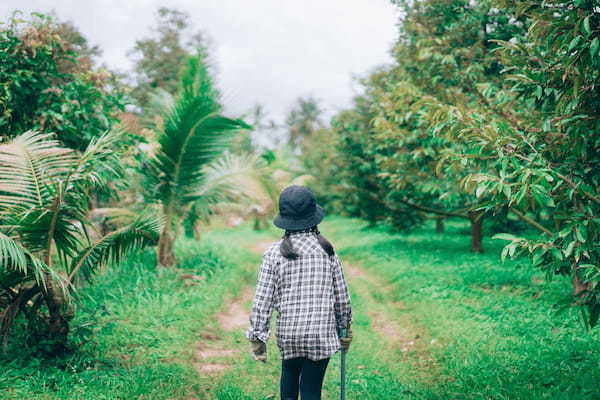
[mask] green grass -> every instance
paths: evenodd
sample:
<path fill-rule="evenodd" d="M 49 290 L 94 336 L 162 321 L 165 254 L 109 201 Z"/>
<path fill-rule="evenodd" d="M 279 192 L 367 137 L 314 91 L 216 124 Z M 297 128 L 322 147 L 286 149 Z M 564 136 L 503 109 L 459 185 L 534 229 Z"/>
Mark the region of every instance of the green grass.
<path fill-rule="evenodd" d="M 17 399 L 180 399 L 199 391 L 197 375 L 193 366 L 193 343 L 198 340 L 197 334 L 221 305 L 225 297 L 235 295 L 240 287 L 239 282 L 248 278 L 243 270 L 237 267 L 243 260 L 243 254 L 232 253 L 208 239 L 201 243 L 189 240 L 178 243 L 177 254 L 181 262 L 180 269 L 156 269 L 153 251 L 146 251 L 120 266 L 108 269 L 97 279 L 95 284 L 80 291 L 72 339 L 78 346 L 77 351 L 60 359 L 47 360 L 36 358 L 32 350 L 22 347 L 22 337 L 15 337 L 7 354 L 0 359 L 0 396 L 3 400 Z M 187 285 L 179 277 L 185 273 L 206 276 L 205 280 L 193 285 Z"/>
<path fill-rule="evenodd" d="M 435 385 L 399 380 L 412 387 L 416 397 L 432 399 L 600 399 L 600 332 L 596 330 L 589 333 L 584 331 L 575 312 L 557 315 L 554 307 L 570 290 L 569 283 L 561 279 L 548 285 L 526 260 L 501 263 L 498 255 L 502 245 L 496 241 L 486 240 L 486 253 L 481 255 L 468 253 L 469 237 L 465 235 L 465 225 L 452 222 L 444 235 L 436 235 L 430 225 L 409 234 L 392 234 L 381 228 L 368 230 L 360 220 L 333 219 L 322 229 L 334 239 L 344 260 L 361 263 L 368 271 L 392 283 L 397 293 L 396 300 L 405 303 L 405 311 L 436 340 L 430 349 L 442 368 L 442 376 Z"/>
<path fill-rule="evenodd" d="M 569 282 L 560 279 L 548 284 L 526 260 L 499 262 L 500 241 L 485 240 L 486 254 L 470 254 L 467 226 L 457 222 L 448 223 L 446 234 L 437 235 L 431 225 L 407 234 L 391 233 L 385 227 L 370 229 L 360 220 L 333 217 L 323 224 L 322 231 L 335 244 L 344 264 L 360 266 L 369 276 L 348 276 L 353 304 L 355 339 L 348 357 L 347 398 L 366 400 L 409 399 L 600 399 L 600 331 L 584 332 L 575 311 L 557 314 L 554 306 L 570 291 Z M 269 342 L 269 361 L 266 365 L 251 360 L 243 331 L 219 332 L 219 345 L 240 350 L 228 363 L 230 369 L 215 377 L 198 375 L 193 364 L 195 346 L 203 331 L 214 329 L 216 315 L 225 301 L 255 282 L 260 256 L 247 250 L 257 242 L 277 239 L 277 229 L 256 233 L 248 226 L 232 229 L 219 228 L 207 233 L 200 243 L 189 240 L 178 243 L 179 269 L 155 269 L 151 250 L 134 257 L 127 263 L 104 271 L 94 285 L 81 290 L 72 338 L 78 349 L 58 360 L 39 359 L 24 344 L 18 328 L 8 353 L 0 357 L 0 399 L 188 399 L 249 400 L 277 398 L 280 362 L 274 339 Z M 326 374 L 323 399 L 338 398 L 339 354 L 333 357 Z M 388 319 L 400 327 L 397 337 L 382 336 L 379 326 Z M 183 273 L 205 275 L 205 280 L 188 286 L 179 278 Z M 417 341 L 416 347 L 405 350 L 399 339 Z"/>

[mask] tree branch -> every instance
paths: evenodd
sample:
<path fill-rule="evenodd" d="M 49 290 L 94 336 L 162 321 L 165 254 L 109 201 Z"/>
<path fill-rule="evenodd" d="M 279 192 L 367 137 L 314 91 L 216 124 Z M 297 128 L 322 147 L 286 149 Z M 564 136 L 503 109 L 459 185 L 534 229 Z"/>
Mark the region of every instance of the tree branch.
<path fill-rule="evenodd" d="M 578 184 L 577 184 L 567 177 L 558 172 L 553 168 L 551 166 L 547 165 L 548 168 L 552 170 L 557 177 L 562 180 L 574 189 L 576 190 L 580 190 L 584 197 L 586 197 L 591 200 L 599 204 L 600 204 L 600 198 L 596 197 L 591 193 L 587 192 L 584 190 L 579 188 Z M 513 153 L 514 156 L 526 162 L 533 163 L 533 160 L 518 153 Z"/>
<path fill-rule="evenodd" d="M 400 199 L 400 203 L 401 202 L 411 207 L 425 212 L 451 217 L 456 217 L 468 219 L 468 215 L 464 214 L 454 211 L 448 211 L 440 210 L 420 205 L 416 204 L 404 199 Z"/>
<path fill-rule="evenodd" d="M 536 228 L 544 233 L 548 235 L 553 235 L 553 233 L 549 230 L 539 223 L 516 209 L 512 207 L 510 207 L 510 211 L 512 211 L 520 219 L 525 222 Z"/>

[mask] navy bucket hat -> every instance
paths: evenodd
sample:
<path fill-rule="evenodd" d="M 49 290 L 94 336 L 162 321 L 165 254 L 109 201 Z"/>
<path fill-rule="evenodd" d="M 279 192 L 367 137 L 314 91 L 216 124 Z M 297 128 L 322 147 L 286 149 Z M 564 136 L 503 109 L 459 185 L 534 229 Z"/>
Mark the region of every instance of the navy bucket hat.
<path fill-rule="evenodd" d="M 321 222 L 325 214 L 323 209 L 317 204 L 314 194 L 308 187 L 296 185 L 292 185 L 284 189 L 281 193 L 279 199 L 279 213 L 274 220 L 274 225 L 280 228 L 291 231 L 308 229 L 316 225 Z"/>

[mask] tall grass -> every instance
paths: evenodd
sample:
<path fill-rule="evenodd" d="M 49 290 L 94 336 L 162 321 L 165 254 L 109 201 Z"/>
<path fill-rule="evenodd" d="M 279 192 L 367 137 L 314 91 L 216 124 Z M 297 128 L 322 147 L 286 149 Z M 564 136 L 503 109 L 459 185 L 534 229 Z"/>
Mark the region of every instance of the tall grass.
<path fill-rule="evenodd" d="M 0 357 L 0 399 L 176 399 L 183 398 L 199 390 L 196 373 L 192 365 L 194 342 L 198 339 L 197 334 L 206 323 L 209 316 L 219 309 L 225 296 L 236 294 L 245 271 L 236 267 L 240 262 L 239 255 L 228 252 L 208 239 L 202 242 L 187 240 L 179 242 L 176 250 L 181 262 L 178 269 L 155 268 L 154 251 L 146 251 L 133 257 L 127 262 L 107 269 L 94 284 L 79 291 L 77 304 L 78 310 L 71 339 L 75 351 L 59 359 L 44 359 L 36 356 L 36 343 L 27 343 L 26 333 L 22 332 L 12 341 L 9 351 Z M 202 276 L 203 280 L 181 280 L 183 274 Z"/>

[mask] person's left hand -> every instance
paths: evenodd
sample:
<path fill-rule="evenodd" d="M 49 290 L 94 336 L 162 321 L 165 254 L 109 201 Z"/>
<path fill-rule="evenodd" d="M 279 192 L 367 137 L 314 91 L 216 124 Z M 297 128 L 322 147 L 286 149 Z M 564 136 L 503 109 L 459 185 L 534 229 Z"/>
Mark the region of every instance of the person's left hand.
<path fill-rule="evenodd" d="M 252 341 L 250 342 L 251 346 L 251 351 L 253 356 L 256 361 L 260 361 L 264 363 L 266 363 L 267 357 L 267 352 L 266 343 L 265 343 L 261 341 Z"/>

